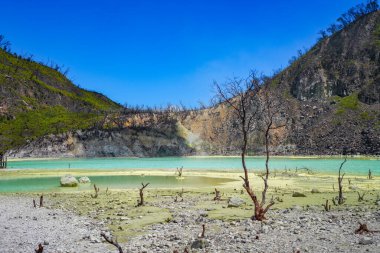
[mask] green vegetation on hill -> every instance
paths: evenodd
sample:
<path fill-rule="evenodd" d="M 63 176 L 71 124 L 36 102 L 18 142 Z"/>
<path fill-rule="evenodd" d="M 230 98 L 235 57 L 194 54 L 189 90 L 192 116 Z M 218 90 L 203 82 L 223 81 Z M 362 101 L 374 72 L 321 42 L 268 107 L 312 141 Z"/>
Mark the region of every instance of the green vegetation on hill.
<path fill-rule="evenodd" d="M 338 107 L 336 114 L 341 114 L 348 110 L 357 110 L 359 106 L 359 103 L 358 94 L 356 93 L 351 94 L 351 95 L 344 97 L 335 96 L 334 99 L 337 103 Z"/>
<path fill-rule="evenodd" d="M 55 134 L 61 133 L 75 129 L 85 129 L 93 126 L 97 119 L 97 115 L 86 113 L 77 113 L 68 111 L 67 109 L 61 106 L 56 106 L 52 107 L 47 107 L 35 110 L 28 111 L 17 114 L 16 118 L 11 120 L 0 120 L 0 138 L 2 141 L 2 147 L 4 150 L 24 144 L 26 139 L 30 141 L 50 133 Z"/>
<path fill-rule="evenodd" d="M 82 89 L 72 83 L 64 74 L 59 71 L 59 67 L 52 68 L 40 63 L 38 63 L 29 58 L 22 57 L 0 49 L 0 152 L 4 152 L 9 149 L 25 144 L 27 142 L 51 133 L 55 134 L 78 129 L 87 129 L 93 126 L 102 112 L 111 111 L 121 107 L 111 100 L 101 94 Z"/>

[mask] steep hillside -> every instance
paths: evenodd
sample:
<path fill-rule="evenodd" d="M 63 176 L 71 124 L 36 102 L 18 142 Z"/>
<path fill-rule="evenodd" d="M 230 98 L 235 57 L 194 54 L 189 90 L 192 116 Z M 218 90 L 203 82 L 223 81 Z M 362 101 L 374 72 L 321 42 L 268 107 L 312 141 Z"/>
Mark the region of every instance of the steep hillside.
<path fill-rule="evenodd" d="M 378 103 L 380 100 L 380 71 L 379 67 L 380 59 L 380 11 L 361 17 L 355 22 L 349 25 L 344 29 L 323 40 L 318 43 L 302 57 L 293 63 L 290 67 L 280 74 L 278 78 L 282 85 L 290 87 L 290 91 L 293 96 L 301 101 L 322 100 L 334 96 L 344 97 L 354 93 L 358 94 L 359 101 L 368 104 Z"/>
<path fill-rule="evenodd" d="M 61 73 L 49 67 L 33 61 L 29 59 L 25 59 L 0 49 L 0 153 L 10 148 L 16 147 L 50 133 L 60 133 L 75 129 L 86 129 L 91 127 L 98 119 L 98 114 L 110 110 L 120 108 L 118 105 L 101 94 L 84 90 L 76 86 Z"/>
<path fill-rule="evenodd" d="M 299 150 L 313 154 L 340 153 L 343 146 L 351 149 L 353 153 L 368 154 L 380 154 L 380 16 L 380 10 L 362 17 L 342 30 L 320 42 L 307 53 L 282 73 L 278 76 L 279 87 L 289 90 L 291 95 L 298 100 L 297 120 L 293 125 L 293 130 L 288 141 L 296 144 Z"/>
<path fill-rule="evenodd" d="M 281 134 L 281 140 L 271 149 L 278 154 L 313 154 L 317 155 L 340 154 L 344 146 L 358 154 L 380 154 L 380 24 L 380 10 L 364 16 L 341 30 L 322 40 L 311 49 L 275 77 L 272 84 L 277 88 L 292 105 L 291 117 L 287 126 Z M 228 109 L 222 106 L 194 113 L 186 118 L 183 124 L 191 132 L 199 136 L 203 140 L 202 149 L 210 153 L 223 154 L 237 154 L 239 150 L 239 132 L 236 128 L 228 119 Z M 263 142 L 259 132 L 254 134 L 250 147 L 251 151 L 261 152 Z"/>

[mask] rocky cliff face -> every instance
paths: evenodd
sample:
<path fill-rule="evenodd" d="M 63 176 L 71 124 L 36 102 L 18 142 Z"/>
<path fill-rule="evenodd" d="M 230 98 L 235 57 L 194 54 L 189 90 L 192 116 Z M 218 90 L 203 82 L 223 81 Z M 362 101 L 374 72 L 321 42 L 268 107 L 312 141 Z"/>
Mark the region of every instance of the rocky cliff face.
<path fill-rule="evenodd" d="M 55 135 L 49 135 L 16 149 L 9 151 L 6 155 L 11 158 L 20 158 L 37 157 L 41 158 L 64 157 L 140 157 L 163 156 L 174 156 L 191 155 L 195 151 L 188 145 L 184 139 L 178 136 L 168 135 L 164 132 L 158 132 L 151 130 L 138 130 L 124 129 L 116 131 L 96 130 L 78 131 Z"/>
<path fill-rule="evenodd" d="M 380 61 L 380 52 L 378 43 L 380 27 L 380 11 L 364 16 L 344 29 L 321 41 L 283 72 L 278 77 L 281 83 L 286 86 L 290 87 L 291 94 L 296 98 L 302 101 L 313 100 L 323 100 L 332 96 L 338 96 L 342 97 L 347 96 L 353 93 L 358 93 L 360 101 L 367 104 L 379 103 L 380 97 L 380 71 L 379 67 Z"/>

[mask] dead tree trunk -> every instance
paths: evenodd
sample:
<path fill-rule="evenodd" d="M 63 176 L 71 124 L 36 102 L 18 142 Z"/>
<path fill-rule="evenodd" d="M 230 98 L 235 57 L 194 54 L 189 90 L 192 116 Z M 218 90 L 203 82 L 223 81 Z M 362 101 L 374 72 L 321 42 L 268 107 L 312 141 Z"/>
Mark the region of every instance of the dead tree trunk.
<path fill-rule="evenodd" d="M 182 177 L 183 173 L 183 165 L 181 168 L 177 168 L 176 171 L 176 172 L 178 175 L 178 177 Z"/>
<path fill-rule="evenodd" d="M 142 186 L 139 190 L 140 200 L 138 202 L 137 206 L 143 206 L 144 204 L 144 189 L 150 184 L 148 183 L 146 184 L 142 183 L 141 182 Z"/>
<path fill-rule="evenodd" d="M 221 195 L 220 191 L 218 191 L 215 187 L 215 194 L 214 201 L 220 201 L 221 199 Z"/>
<path fill-rule="evenodd" d="M 377 233 L 380 231 L 373 230 L 369 230 L 367 226 L 367 224 L 363 224 L 359 222 L 359 226 L 360 225 L 358 229 L 356 231 L 355 229 L 355 234 L 359 234 L 372 233 Z"/>
<path fill-rule="evenodd" d="M 372 173 L 370 168 L 369 170 L 368 173 L 368 178 L 369 180 L 373 179 Z"/>
<path fill-rule="evenodd" d="M 7 159 L 4 155 L 0 153 L 0 169 L 6 169 L 7 167 Z"/>
<path fill-rule="evenodd" d="M 115 239 L 109 238 L 109 237 L 105 235 L 106 234 L 102 232 L 101 235 L 107 242 L 113 245 L 118 249 L 119 253 L 123 253 L 122 247 L 118 244 L 117 239 L 113 240 Z"/>
<path fill-rule="evenodd" d="M 345 173 L 341 174 L 341 171 L 344 164 L 347 160 L 347 158 L 346 156 L 344 160 L 341 164 L 339 169 L 338 178 L 338 185 L 339 189 L 338 202 L 339 205 L 343 204 L 345 200 L 344 201 L 343 192 L 343 184 L 342 184 Z"/>
<path fill-rule="evenodd" d="M 270 80 L 265 78 L 257 77 L 255 72 L 252 72 L 250 77 L 246 79 L 234 79 L 222 86 L 215 82 L 216 93 L 216 98 L 218 103 L 228 105 L 231 109 L 233 118 L 237 121 L 242 138 L 241 143 L 241 159 L 244 175 L 241 177 L 243 181 L 243 187 L 251 199 L 254 205 L 254 214 L 251 218 L 260 221 L 265 220 L 265 214 L 274 203 L 273 201 L 266 205 L 266 196 L 268 188 L 269 168 L 268 164 L 269 156 L 269 133 L 274 125 L 273 120 L 280 117 L 279 104 L 280 96 L 271 96 L 272 92 L 269 87 L 269 81 L 266 85 L 265 82 Z M 261 124 L 266 127 L 262 128 L 266 136 L 266 149 L 267 153 L 266 174 L 262 178 L 264 182 L 264 188 L 260 202 L 256 194 L 251 187 L 250 184 L 246 160 L 249 136 L 257 126 Z"/>
<path fill-rule="evenodd" d="M 202 226 L 202 232 L 200 237 L 203 238 L 205 237 L 205 228 L 206 230 L 205 225 L 204 223 Z"/>
<path fill-rule="evenodd" d="M 361 194 L 358 192 L 357 191 L 358 197 L 358 202 L 364 201 L 364 197 L 366 193 L 364 191 L 363 194 Z"/>
<path fill-rule="evenodd" d="M 40 199 L 39 207 L 43 207 L 43 194 L 42 196 L 41 194 Z"/>
<path fill-rule="evenodd" d="M 95 193 L 93 196 L 91 193 L 91 197 L 93 198 L 97 198 L 98 196 L 99 191 L 100 191 L 99 187 L 96 187 L 96 184 L 94 184 L 94 189 Z"/>
<path fill-rule="evenodd" d="M 324 207 L 325 211 L 330 211 L 331 209 L 331 204 L 330 206 L 327 199 L 326 202 L 324 205 L 322 204 Z"/>

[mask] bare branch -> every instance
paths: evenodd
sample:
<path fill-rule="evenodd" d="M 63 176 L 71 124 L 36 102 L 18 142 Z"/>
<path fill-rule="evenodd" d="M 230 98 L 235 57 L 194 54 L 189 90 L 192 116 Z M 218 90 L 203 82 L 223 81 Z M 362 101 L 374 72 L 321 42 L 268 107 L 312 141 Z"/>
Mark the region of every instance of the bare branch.
<path fill-rule="evenodd" d="M 118 244 L 117 239 L 114 240 L 113 238 L 109 238 L 106 234 L 102 232 L 101 235 L 107 242 L 115 246 L 119 251 L 119 253 L 123 253 L 122 247 Z"/>

